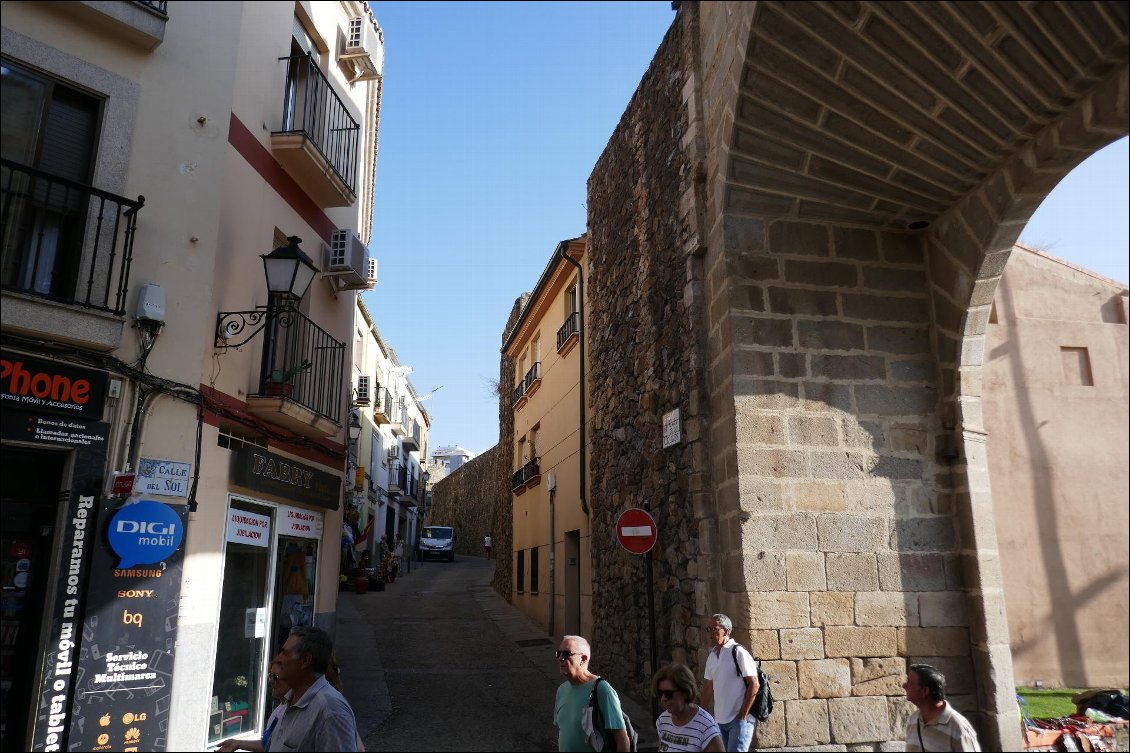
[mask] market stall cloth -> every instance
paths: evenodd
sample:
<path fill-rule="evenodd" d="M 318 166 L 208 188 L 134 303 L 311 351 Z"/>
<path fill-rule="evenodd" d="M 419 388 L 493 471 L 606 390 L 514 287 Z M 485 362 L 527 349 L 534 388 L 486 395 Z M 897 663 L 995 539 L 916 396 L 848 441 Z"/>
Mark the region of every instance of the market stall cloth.
<path fill-rule="evenodd" d="M 1127 722 L 1103 724 L 1096 724 L 1088 720 L 1079 720 L 1071 717 L 1056 719 L 1028 719 L 1025 726 L 1025 749 L 1032 751 L 1111 751 L 1124 749 L 1125 742 L 1120 746 L 1116 741 L 1116 737 L 1121 737 L 1124 742 L 1126 738 Z M 1122 734 L 1116 735 L 1119 730 Z"/>

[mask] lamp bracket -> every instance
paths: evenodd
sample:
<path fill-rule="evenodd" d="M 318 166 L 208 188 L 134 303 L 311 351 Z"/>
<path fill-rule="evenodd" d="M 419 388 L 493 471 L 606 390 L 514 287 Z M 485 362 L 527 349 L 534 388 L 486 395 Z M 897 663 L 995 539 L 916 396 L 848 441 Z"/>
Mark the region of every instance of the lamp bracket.
<path fill-rule="evenodd" d="M 260 306 L 251 311 L 218 312 L 214 345 L 216 349 L 223 350 L 244 345 L 264 329 L 269 321 L 272 310 L 270 306 Z M 274 306 L 275 318 L 281 327 L 288 327 L 292 320 L 291 315 L 294 311 L 293 307 L 285 303 Z M 243 336 L 242 340 L 233 343 L 232 339 Z"/>

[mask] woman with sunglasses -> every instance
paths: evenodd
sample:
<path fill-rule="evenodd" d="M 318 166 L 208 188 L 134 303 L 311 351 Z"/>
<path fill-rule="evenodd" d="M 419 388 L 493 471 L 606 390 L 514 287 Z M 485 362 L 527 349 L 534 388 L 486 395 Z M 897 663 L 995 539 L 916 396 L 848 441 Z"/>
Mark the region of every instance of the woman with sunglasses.
<path fill-rule="evenodd" d="M 665 710 L 655 722 L 660 742 L 659 751 L 706 751 L 719 752 L 724 751 L 720 728 L 712 716 L 697 704 L 699 697 L 698 688 L 693 674 L 689 668 L 682 664 L 671 664 L 660 669 L 653 677 L 652 688 Z"/>

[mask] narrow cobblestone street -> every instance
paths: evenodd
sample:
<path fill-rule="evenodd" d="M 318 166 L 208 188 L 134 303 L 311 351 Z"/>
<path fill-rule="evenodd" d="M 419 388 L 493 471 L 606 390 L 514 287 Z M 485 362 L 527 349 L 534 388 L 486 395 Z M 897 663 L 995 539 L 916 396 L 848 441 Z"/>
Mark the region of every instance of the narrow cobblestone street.
<path fill-rule="evenodd" d="M 337 648 L 347 694 L 357 716 L 359 729 L 368 751 L 517 751 L 556 750 L 556 730 L 552 723 L 553 696 L 560 681 L 553 656 L 557 641 L 498 596 L 488 585 L 496 563 L 479 558 L 460 557 L 454 562 L 413 563 L 412 573 L 400 577 L 382 592 L 340 594 Z"/>

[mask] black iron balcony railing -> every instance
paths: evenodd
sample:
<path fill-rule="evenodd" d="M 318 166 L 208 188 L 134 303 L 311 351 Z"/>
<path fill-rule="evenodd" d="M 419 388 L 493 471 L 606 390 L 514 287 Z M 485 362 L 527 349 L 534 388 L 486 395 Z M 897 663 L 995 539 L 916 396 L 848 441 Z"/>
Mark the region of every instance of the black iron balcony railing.
<path fill-rule="evenodd" d="M 540 362 L 535 362 L 529 371 L 524 376 L 523 381 L 526 393 L 530 392 L 534 383 L 540 380 Z"/>
<path fill-rule="evenodd" d="M 280 133 L 303 133 L 317 149 L 340 180 L 355 194 L 355 189 L 358 152 L 359 125 L 349 112 L 329 81 L 320 69 L 315 58 L 308 54 L 280 58 L 286 65 L 283 123 Z"/>
<path fill-rule="evenodd" d="M 4 159 L 0 163 L 0 207 L 2 247 L 0 254 L 0 283 L 4 289 L 122 315 L 125 311 L 138 211 L 144 206 L 144 196 L 132 200 Z"/>
<path fill-rule="evenodd" d="M 339 424 L 343 402 L 345 345 L 337 340 L 307 317 L 294 309 L 282 309 L 276 313 L 277 327 L 268 322 L 266 336 L 274 339 L 273 351 L 264 363 L 261 375 L 259 396 L 284 396 Z M 269 308 L 266 317 L 271 317 Z"/>
<path fill-rule="evenodd" d="M 512 395 L 512 402 L 516 403 L 524 396 L 526 388 L 526 384 L 524 380 L 521 380 L 514 389 Z"/>
<path fill-rule="evenodd" d="M 167 9 L 168 3 L 167 1 L 153 0 L 133 0 L 138 4 L 162 16 L 167 17 Z"/>
<path fill-rule="evenodd" d="M 523 486 L 532 479 L 540 476 L 540 458 L 535 457 L 530 460 L 519 469 L 512 474 L 512 489 L 517 489 Z"/>
<path fill-rule="evenodd" d="M 561 351 L 571 336 L 575 335 L 579 333 L 579 312 L 572 312 L 557 333 L 557 350 Z"/>

